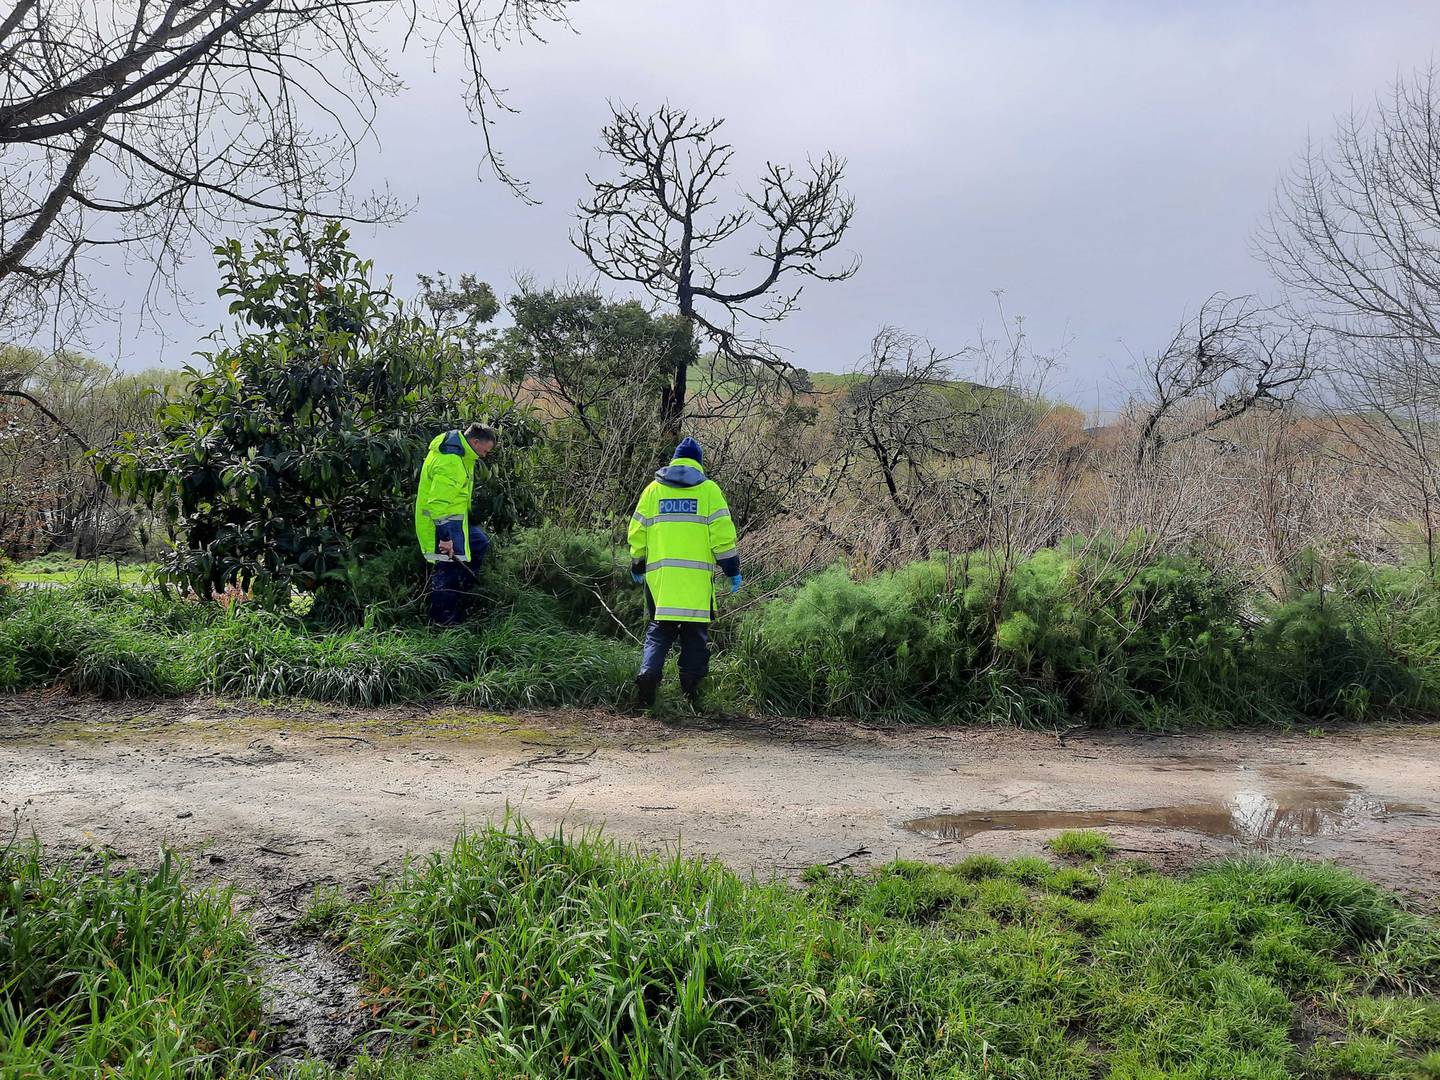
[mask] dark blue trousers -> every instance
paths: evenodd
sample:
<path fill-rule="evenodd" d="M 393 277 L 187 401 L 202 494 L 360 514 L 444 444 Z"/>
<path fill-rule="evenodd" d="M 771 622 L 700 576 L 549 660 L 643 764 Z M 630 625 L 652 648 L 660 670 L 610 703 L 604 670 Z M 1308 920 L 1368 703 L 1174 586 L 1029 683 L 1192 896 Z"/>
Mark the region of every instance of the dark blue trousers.
<path fill-rule="evenodd" d="M 681 674 L 698 680 L 708 674 L 710 654 L 708 644 L 708 623 L 673 621 L 650 621 L 645 634 L 642 659 L 639 675 L 642 679 L 658 681 L 661 677 L 667 655 L 678 639 L 680 647 L 678 665 Z"/>
<path fill-rule="evenodd" d="M 479 527 L 473 526 L 469 529 L 468 544 L 470 559 L 468 563 L 452 561 L 444 558 L 434 564 L 430 585 L 430 620 L 432 624 L 446 626 L 459 624 L 467 615 L 472 602 L 475 580 L 490 545 L 489 539 Z"/>

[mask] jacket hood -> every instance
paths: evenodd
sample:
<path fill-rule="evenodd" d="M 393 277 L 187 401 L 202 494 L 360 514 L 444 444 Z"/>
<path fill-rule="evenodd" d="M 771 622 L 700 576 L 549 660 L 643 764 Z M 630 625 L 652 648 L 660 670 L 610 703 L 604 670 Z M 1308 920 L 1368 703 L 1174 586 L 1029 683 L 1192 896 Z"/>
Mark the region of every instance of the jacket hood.
<path fill-rule="evenodd" d="M 677 457 L 668 465 L 656 471 L 655 476 L 657 481 L 670 487 L 694 487 L 704 482 L 706 477 L 698 462 L 689 458 Z"/>
<path fill-rule="evenodd" d="M 435 437 L 430 444 L 431 451 L 438 450 L 442 453 L 457 455 L 467 462 L 478 459 L 478 455 L 463 436 L 459 430 L 450 430 Z"/>

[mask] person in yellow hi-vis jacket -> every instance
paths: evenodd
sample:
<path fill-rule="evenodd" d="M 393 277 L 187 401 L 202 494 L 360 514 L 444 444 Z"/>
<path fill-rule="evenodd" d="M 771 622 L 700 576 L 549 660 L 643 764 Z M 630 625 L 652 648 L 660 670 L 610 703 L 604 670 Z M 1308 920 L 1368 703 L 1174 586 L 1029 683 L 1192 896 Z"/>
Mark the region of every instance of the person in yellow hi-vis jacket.
<path fill-rule="evenodd" d="M 650 615 L 636 687 L 637 705 L 648 709 L 654 704 L 666 657 L 676 640 L 680 642 L 679 669 L 682 690 L 692 705 L 698 705 L 700 684 L 709 669 L 708 628 L 714 616 L 714 573 L 717 567 L 729 579 L 730 593 L 739 590 L 742 580 L 736 530 L 721 488 L 704 475 L 702 449 L 693 438 L 682 439 L 670 464 L 658 470 L 642 494 L 630 522 L 628 536 L 634 581 L 646 587 L 647 611 Z"/>
<path fill-rule="evenodd" d="M 437 625 L 454 625 L 463 620 L 477 572 L 489 546 L 489 539 L 478 526 L 472 527 L 469 520 L 475 465 L 493 449 L 499 439 L 495 430 L 480 424 L 470 424 L 463 433 L 452 429 L 433 438 L 420 472 L 415 511 L 416 532 L 422 556 L 434 565 L 430 585 L 430 621 Z"/>

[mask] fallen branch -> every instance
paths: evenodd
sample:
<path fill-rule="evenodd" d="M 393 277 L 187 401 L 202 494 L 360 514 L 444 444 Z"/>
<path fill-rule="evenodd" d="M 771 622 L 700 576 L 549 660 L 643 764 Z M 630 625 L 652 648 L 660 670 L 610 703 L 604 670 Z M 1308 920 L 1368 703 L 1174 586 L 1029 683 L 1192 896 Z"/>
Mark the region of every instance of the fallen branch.
<path fill-rule="evenodd" d="M 793 870 L 805 870 L 815 865 L 827 867 L 835 866 L 855 858 L 872 854 L 869 848 L 861 847 L 847 854 L 825 863 L 783 866 L 782 869 Z"/>

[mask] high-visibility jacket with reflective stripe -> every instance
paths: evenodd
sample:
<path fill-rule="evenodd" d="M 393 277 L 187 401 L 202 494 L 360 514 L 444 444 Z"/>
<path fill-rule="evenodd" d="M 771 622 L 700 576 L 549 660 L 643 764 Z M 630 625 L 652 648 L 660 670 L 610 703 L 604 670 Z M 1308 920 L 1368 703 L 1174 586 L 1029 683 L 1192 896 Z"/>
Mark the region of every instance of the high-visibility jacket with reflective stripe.
<path fill-rule="evenodd" d="M 455 539 L 455 560 L 469 561 L 469 512 L 473 488 L 474 469 L 479 457 L 459 431 L 448 431 L 432 440 L 420 474 L 415 511 L 416 534 L 422 554 L 427 560 L 436 561 L 441 558 L 437 551 L 437 537 Z"/>
<path fill-rule="evenodd" d="M 655 619 L 667 621 L 709 622 L 713 616 L 714 576 L 717 561 L 737 559 L 737 534 L 720 486 L 705 477 L 691 487 L 670 485 L 657 478 L 642 492 L 628 528 L 631 559 L 645 562 L 645 582 L 651 597 Z M 687 467 L 699 475 L 701 466 L 690 458 L 676 458 L 670 468 Z"/>

